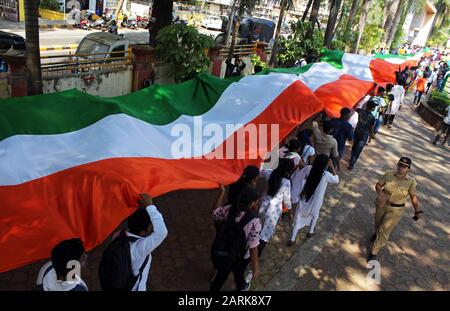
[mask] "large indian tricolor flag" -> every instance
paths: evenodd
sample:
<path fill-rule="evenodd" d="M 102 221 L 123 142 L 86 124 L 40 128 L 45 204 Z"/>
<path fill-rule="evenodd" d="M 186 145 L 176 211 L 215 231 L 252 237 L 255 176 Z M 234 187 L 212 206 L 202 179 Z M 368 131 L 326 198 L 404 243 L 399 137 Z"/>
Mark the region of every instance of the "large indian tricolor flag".
<path fill-rule="evenodd" d="M 121 97 L 105 98 L 91 96 L 75 90 L 30 97 L 13 98 L 0 101 L 0 272 L 7 271 L 49 256 L 52 247 L 61 240 L 80 236 L 89 250 L 101 243 L 135 208 L 139 193 L 148 192 L 155 196 L 179 189 L 215 188 L 219 183 L 228 184 L 236 180 L 246 165 L 260 163 L 271 147 L 290 133 L 296 126 L 322 110 L 335 118 L 342 107 L 352 107 L 377 83 L 394 82 L 394 72 L 403 65 L 363 56 L 332 51 L 325 53 L 321 62 L 299 68 L 276 69 L 241 78 L 221 79 L 204 73 L 192 80 L 175 85 L 153 86 Z M 274 124 L 278 126 L 278 134 L 267 147 L 245 144 L 245 158 L 211 159 L 210 154 L 234 144 L 237 132 L 250 126 L 270 131 Z M 205 129 L 209 124 L 225 128 L 228 124 L 239 125 L 230 133 L 226 133 L 217 144 L 208 144 L 208 135 L 192 139 L 192 152 L 188 157 L 174 155 L 173 146 L 178 138 L 174 133 L 174 128 L 184 128 L 196 133 L 199 117 Z"/>

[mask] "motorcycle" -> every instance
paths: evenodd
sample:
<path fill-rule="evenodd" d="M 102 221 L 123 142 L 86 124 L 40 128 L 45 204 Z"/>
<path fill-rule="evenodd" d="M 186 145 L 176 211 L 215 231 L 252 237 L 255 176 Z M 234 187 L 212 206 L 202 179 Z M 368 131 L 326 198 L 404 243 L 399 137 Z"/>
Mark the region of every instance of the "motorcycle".
<path fill-rule="evenodd" d="M 149 25 L 149 18 L 146 17 L 136 16 L 136 21 L 138 29 L 139 28 L 148 29 Z"/>
<path fill-rule="evenodd" d="M 138 25 L 137 26 L 136 18 L 132 17 L 130 17 L 124 16 L 122 23 L 121 22 L 121 27 L 131 29 L 137 29 Z"/>

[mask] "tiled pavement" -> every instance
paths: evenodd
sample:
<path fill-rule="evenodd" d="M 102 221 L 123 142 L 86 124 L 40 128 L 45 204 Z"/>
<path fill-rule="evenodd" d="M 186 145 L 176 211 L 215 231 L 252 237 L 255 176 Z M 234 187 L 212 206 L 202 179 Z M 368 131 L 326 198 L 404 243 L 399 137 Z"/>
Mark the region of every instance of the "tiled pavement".
<path fill-rule="evenodd" d="M 306 239 L 304 229 L 298 237 L 296 245 L 290 248 L 286 246 L 289 234 L 289 221 L 282 220 L 272 243 L 266 247 L 262 262 L 260 278 L 254 282 L 252 289 L 297 290 L 450 290 L 450 212 L 449 208 L 450 156 L 448 147 L 432 146 L 430 142 L 433 132 L 410 107 L 405 107 L 398 115 L 393 129 L 384 129 L 364 152 L 352 173 L 343 166 L 340 185 L 329 187 L 314 238 Z M 153 254 L 152 267 L 148 285 L 151 290 L 207 290 L 212 269 L 209 258 L 209 249 L 214 233 L 210 213 L 217 194 L 217 190 L 175 191 L 154 200 L 163 213 L 169 232 L 167 239 Z M 386 168 L 393 167 L 400 155 L 410 155 L 414 161 L 412 173 L 418 180 L 419 199 L 425 214 L 417 223 L 412 220 L 413 208 L 408 205 L 409 209 L 391 236 L 388 246 L 379 253 L 382 270 L 380 286 L 366 280 L 367 269 L 365 260 L 368 240 L 372 233 L 373 203 L 375 196 L 373 188 L 377 178 Z M 0 290 L 27 290 L 33 287 L 39 268 L 45 261 L 0 274 Z M 91 290 L 100 289 L 97 278 L 98 264 L 105 243 L 89 253 L 88 266 L 82 275 Z M 233 283 L 229 282 L 225 288 L 231 289 Z"/>
<path fill-rule="evenodd" d="M 279 230 L 279 239 L 272 246 L 262 268 L 264 272 L 257 285 L 256 289 L 277 290 L 450 290 L 450 191 L 450 155 L 448 147 L 432 146 L 430 142 L 434 133 L 409 106 L 405 106 L 396 118 L 393 129 L 383 128 L 375 140 L 364 151 L 353 172 L 342 171 L 340 184 L 329 188 L 321 214 L 315 237 L 305 239 L 305 230 L 294 251 L 286 251 L 288 226 L 285 222 Z M 379 260 L 381 267 L 381 285 L 365 279 L 369 270 L 365 259 L 370 238 L 373 232 L 373 223 L 375 192 L 374 187 L 378 177 L 387 169 L 395 168 L 396 160 L 403 155 L 411 156 L 413 163 L 412 174 L 417 178 L 420 204 L 424 212 L 423 218 L 416 222 L 412 219 L 414 211 L 409 202 L 407 212 L 392 234 L 387 245 L 379 254 Z M 347 167 L 348 157 L 344 162 Z"/>

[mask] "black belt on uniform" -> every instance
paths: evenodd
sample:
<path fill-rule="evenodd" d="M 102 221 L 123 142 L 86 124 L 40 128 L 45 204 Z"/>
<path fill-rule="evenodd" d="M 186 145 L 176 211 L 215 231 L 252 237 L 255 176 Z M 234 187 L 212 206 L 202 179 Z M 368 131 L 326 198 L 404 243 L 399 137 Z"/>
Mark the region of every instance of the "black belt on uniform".
<path fill-rule="evenodd" d="M 404 207 L 405 205 L 405 203 L 401 204 L 394 204 L 390 202 L 388 204 L 393 207 Z"/>

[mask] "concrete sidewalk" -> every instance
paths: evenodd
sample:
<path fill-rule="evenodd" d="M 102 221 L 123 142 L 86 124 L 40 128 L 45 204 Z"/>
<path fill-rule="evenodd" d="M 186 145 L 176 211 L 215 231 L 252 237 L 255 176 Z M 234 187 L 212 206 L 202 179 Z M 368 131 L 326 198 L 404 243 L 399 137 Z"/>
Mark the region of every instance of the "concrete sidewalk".
<path fill-rule="evenodd" d="M 314 237 L 306 239 L 306 227 L 293 248 L 286 247 L 290 232 L 290 228 L 286 222 L 281 224 L 273 244 L 269 245 L 263 259 L 261 278 L 255 283 L 254 289 L 265 290 L 450 290 L 450 212 L 449 207 L 450 155 L 448 147 L 431 145 L 434 132 L 409 105 L 405 104 L 397 116 L 392 129 L 383 128 L 376 138 L 364 151 L 352 172 L 347 171 L 349 150 L 341 166 L 344 170 L 339 174 L 341 179 L 339 186 L 329 186 Z M 373 226 L 375 193 L 374 187 L 379 177 L 388 169 L 394 169 L 399 156 L 411 156 L 413 163 L 411 174 L 417 179 L 420 205 L 424 212 L 423 218 L 416 222 L 412 219 L 414 210 L 410 202 L 407 203 L 407 212 L 392 234 L 387 245 L 379 254 L 379 261 L 381 265 L 381 285 L 366 279 L 369 270 L 366 261 L 370 236 L 374 233 Z"/>

